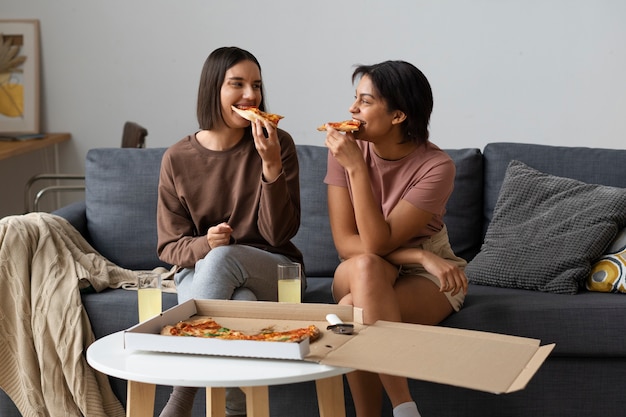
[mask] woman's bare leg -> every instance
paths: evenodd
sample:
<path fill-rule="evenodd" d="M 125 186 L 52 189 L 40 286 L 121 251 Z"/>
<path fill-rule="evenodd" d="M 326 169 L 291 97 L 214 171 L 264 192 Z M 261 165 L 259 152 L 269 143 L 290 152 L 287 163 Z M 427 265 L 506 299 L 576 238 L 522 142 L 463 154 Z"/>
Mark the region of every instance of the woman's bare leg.
<path fill-rule="evenodd" d="M 333 287 L 335 299 L 339 299 L 339 304 L 352 305 L 363 308 L 364 322 L 370 324 L 381 318 L 392 321 L 400 321 L 401 315 L 395 297 L 393 286 L 398 270 L 392 265 L 375 255 L 364 255 L 342 262 L 335 272 Z M 383 385 L 378 374 L 360 371 L 356 371 L 346 375 L 354 402 L 357 417 L 379 417 L 382 409 L 382 393 Z M 406 396 L 410 397 L 407 386 Z"/>
<path fill-rule="evenodd" d="M 383 393 L 383 386 L 378 374 L 362 371 L 355 371 L 346 375 L 354 403 L 357 417 L 380 417 L 382 411 Z"/>
<path fill-rule="evenodd" d="M 352 258 L 341 263 L 335 272 L 333 287 L 334 299 L 339 300 L 339 304 L 350 304 L 363 309 L 364 319 L 365 324 L 371 324 L 380 319 L 391 321 L 401 321 L 401 312 L 395 295 L 394 286 L 397 276 L 397 268 L 380 257 L 375 255 L 366 254 Z M 346 296 L 350 297 L 344 300 Z"/>
<path fill-rule="evenodd" d="M 397 268 L 376 255 L 362 255 L 343 262 L 337 269 L 333 286 L 334 295 L 340 304 L 354 305 L 363 309 L 365 324 L 371 324 L 377 320 L 400 321 L 412 323 L 433 325 L 438 323 L 454 311 L 445 296 L 433 282 L 426 278 L 418 276 L 405 276 L 397 279 Z M 412 401 L 406 378 L 382 374 L 378 375 L 365 372 L 355 372 L 347 376 L 358 417 L 379 416 L 382 404 L 381 384 L 387 393 L 393 406 Z"/>

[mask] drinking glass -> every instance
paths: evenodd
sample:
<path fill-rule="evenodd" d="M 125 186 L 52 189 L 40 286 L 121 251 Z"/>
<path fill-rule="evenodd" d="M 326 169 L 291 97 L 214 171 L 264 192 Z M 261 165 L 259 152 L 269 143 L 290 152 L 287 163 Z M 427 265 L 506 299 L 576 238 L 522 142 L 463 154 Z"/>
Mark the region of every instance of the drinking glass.
<path fill-rule="evenodd" d="M 137 277 L 138 281 L 138 302 L 139 322 L 142 322 L 160 314 L 162 311 L 161 274 L 153 272 L 140 272 Z"/>
<path fill-rule="evenodd" d="M 278 302 L 301 303 L 301 265 L 298 263 L 293 262 L 289 263 L 278 264 Z"/>

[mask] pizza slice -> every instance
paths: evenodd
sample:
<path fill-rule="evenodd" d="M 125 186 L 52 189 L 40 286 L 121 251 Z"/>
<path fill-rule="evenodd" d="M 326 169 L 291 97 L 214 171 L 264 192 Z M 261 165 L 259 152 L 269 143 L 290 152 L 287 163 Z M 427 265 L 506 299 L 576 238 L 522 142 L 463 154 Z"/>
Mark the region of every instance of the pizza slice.
<path fill-rule="evenodd" d="M 297 343 L 302 341 L 308 337 L 311 343 L 318 339 L 321 335 L 321 331 L 314 325 L 309 325 L 309 326 L 301 328 L 285 330 L 286 331 L 275 331 L 271 328 L 262 330 L 259 334 L 251 336 L 252 340 L 258 340 L 280 342 L 293 342 Z"/>
<path fill-rule="evenodd" d="M 278 123 L 284 116 L 279 115 L 265 112 L 253 106 L 235 106 L 231 106 L 232 110 L 238 114 L 245 119 L 253 122 L 257 120 L 267 120 L 273 127 L 277 127 Z"/>
<path fill-rule="evenodd" d="M 325 131 L 328 125 L 329 126 L 336 130 L 343 132 L 351 132 L 358 131 L 360 127 L 361 122 L 357 120 L 346 120 L 339 122 L 330 122 L 320 126 L 316 129 L 319 131 Z"/>

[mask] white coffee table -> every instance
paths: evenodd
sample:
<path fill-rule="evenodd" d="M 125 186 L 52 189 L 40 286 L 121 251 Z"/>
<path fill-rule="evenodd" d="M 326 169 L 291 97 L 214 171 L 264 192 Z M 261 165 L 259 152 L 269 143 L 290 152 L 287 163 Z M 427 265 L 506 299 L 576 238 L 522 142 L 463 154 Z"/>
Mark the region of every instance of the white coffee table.
<path fill-rule="evenodd" d="M 105 374 L 128 380 L 126 415 L 134 417 L 153 417 L 156 385 L 206 387 L 206 415 L 224 417 L 225 413 L 225 387 L 239 387 L 246 393 L 247 413 L 248 417 L 269 417 L 269 401 L 268 386 L 301 382 L 315 380 L 319 407 L 321 417 L 345 417 L 345 413 L 342 375 L 353 369 L 336 367 L 301 361 L 220 357 L 205 355 L 176 354 L 125 350 L 123 343 L 123 332 L 118 332 L 97 340 L 87 349 L 87 361 L 95 369 Z"/>

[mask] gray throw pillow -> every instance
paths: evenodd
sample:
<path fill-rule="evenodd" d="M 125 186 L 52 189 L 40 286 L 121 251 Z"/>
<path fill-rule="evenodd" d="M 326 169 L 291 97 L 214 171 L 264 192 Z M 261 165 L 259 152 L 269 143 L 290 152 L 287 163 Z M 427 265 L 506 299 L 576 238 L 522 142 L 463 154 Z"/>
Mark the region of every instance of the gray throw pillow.
<path fill-rule="evenodd" d="M 575 294 L 582 287 L 591 270 L 591 264 L 605 251 L 620 229 L 626 226 L 626 189 L 585 183 L 577 180 L 545 174 L 515 160 L 509 164 L 480 253 L 467 266 L 466 273 L 470 282 L 477 284 L 533 290 L 565 294 Z"/>

